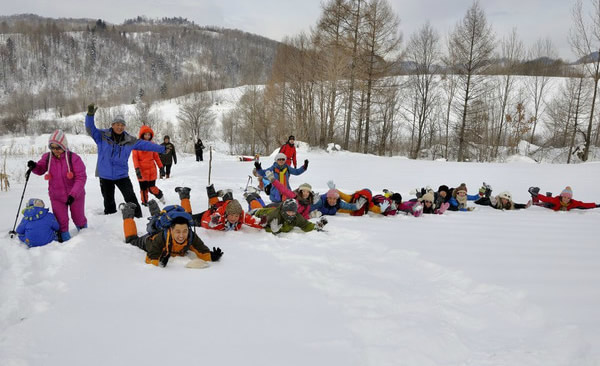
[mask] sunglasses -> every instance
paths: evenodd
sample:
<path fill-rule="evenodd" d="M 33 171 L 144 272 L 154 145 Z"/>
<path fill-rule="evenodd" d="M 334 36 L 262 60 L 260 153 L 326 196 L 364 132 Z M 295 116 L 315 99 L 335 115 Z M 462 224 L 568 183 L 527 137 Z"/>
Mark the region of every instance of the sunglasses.
<path fill-rule="evenodd" d="M 277 159 L 277 161 L 284 161 L 287 159 Z"/>
<path fill-rule="evenodd" d="M 50 147 L 51 150 L 63 150 L 60 146 L 52 145 Z"/>
<path fill-rule="evenodd" d="M 456 193 L 459 195 L 464 195 L 468 194 L 464 191 L 460 191 Z"/>

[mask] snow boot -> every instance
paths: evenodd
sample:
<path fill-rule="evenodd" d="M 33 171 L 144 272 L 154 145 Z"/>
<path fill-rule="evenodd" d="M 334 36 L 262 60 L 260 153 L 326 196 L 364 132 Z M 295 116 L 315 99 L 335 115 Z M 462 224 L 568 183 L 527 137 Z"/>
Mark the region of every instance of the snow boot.
<path fill-rule="evenodd" d="M 190 197 L 190 194 L 191 188 L 187 187 L 176 187 L 175 190 L 175 192 L 179 194 L 179 196 L 180 200 L 187 199 L 191 198 Z"/>

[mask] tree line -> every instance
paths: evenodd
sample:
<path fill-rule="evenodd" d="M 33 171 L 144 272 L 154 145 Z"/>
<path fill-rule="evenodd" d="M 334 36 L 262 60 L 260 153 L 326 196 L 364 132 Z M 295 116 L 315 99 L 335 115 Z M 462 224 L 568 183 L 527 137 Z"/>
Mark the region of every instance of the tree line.
<path fill-rule="evenodd" d="M 260 152 L 269 153 L 291 134 L 310 144 L 323 147 L 332 142 L 340 144 L 346 150 L 383 155 L 404 154 L 413 158 L 443 158 L 461 161 L 488 161 L 517 152 L 527 142 L 526 149 L 568 148 L 568 159 L 588 160 L 591 147 L 599 145 L 600 125 L 595 108 L 599 71 L 600 27 L 600 0 L 591 0 L 589 10 L 580 0 L 574 3 L 571 16 L 572 22 L 569 37 L 572 49 L 582 62 L 568 65 L 557 57 L 557 52 L 551 40 L 543 37 L 526 48 L 516 30 L 501 37 L 494 32 L 479 2 L 475 1 L 449 33 L 444 37 L 427 21 L 403 43 L 399 15 L 395 14 L 387 0 L 329 0 L 323 3 L 319 19 L 309 32 L 288 38 L 278 46 L 270 77 L 265 85 L 247 88 L 237 108 L 223 117 L 223 133 L 233 152 L 254 154 Z M 252 75 L 251 84 L 260 84 L 258 75 Z"/>

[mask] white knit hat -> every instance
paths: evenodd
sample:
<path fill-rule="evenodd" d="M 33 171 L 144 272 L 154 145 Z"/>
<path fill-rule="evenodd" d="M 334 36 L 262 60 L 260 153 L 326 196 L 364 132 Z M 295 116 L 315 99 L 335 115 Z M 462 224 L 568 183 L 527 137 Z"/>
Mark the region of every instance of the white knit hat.
<path fill-rule="evenodd" d="M 278 153 L 275 157 L 274 161 L 276 161 L 280 159 L 282 159 L 287 160 L 287 156 L 286 155 L 282 153 Z"/>

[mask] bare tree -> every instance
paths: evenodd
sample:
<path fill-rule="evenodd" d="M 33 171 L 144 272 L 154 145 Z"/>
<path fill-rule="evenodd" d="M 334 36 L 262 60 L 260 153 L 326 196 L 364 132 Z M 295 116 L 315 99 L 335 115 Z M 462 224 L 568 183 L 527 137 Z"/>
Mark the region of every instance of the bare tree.
<path fill-rule="evenodd" d="M 349 147 L 350 132 L 353 110 L 355 80 L 357 72 L 359 35 L 359 30 L 361 26 L 362 13 L 361 12 L 362 0 L 353 0 L 349 11 L 351 15 L 351 21 L 348 25 L 348 32 L 352 51 L 351 52 L 350 78 L 349 82 L 348 101 L 346 112 L 346 121 L 344 141 L 343 148 L 347 150 Z"/>
<path fill-rule="evenodd" d="M 410 85 L 415 96 L 414 110 L 412 112 L 415 117 L 416 123 L 416 142 L 410 156 L 414 159 L 418 158 L 418 153 L 420 150 L 426 125 L 430 120 L 437 97 L 437 84 L 435 76 L 438 70 L 437 64 L 440 60 L 439 37 L 437 33 L 431 26 L 428 21 L 421 29 L 411 36 L 406 53 L 407 60 L 412 61 L 415 69 L 410 76 Z"/>
<path fill-rule="evenodd" d="M 201 94 L 198 99 L 190 98 L 180 103 L 177 118 L 180 124 L 180 129 L 183 136 L 192 136 L 195 138 L 193 139 L 200 138 L 206 139 L 211 137 L 211 130 L 214 127 L 215 117 L 210 108 L 212 104 L 207 95 Z"/>
<path fill-rule="evenodd" d="M 506 74 L 499 76 L 501 81 L 498 85 L 498 95 L 500 103 L 500 113 L 498 117 L 498 123 L 496 131 L 496 136 L 494 146 L 493 157 L 497 157 L 499 148 L 502 142 L 505 118 L 513 90 L 515 81 L 513 73 L 522 61 L 524 51 L 523 44 L 519 39 L 515 29 L 513 29 L 509 36 L 505 38 L 501 41 L 501 52 L 500 56 L 505 65 Z"/>
<path fill-rule="evenodd" d="M 540 120 L 544 110 L 545 104 L 544 100 L 551 79 L 546 71 L 549 65 L 549 61 L 557 57 L 557 53 L 550 39 L 538 40 L 529 51 L 528 56 L 530 63 L 535 67 L 531 67 L 532 75 L 527 79 L 526 86 L 533 103 L 533 116 L 534 120 L 530 139 L 530 143 L 534 143 L 534 137 L 537 125 Z"/>
<path fill-rule="evenodd" d="M 450 37 L 449 48 L 449 55 L 454 64 L 455 71 L 461 77 L 459 86 L 462 93 L 461 112 L 461 120 L 458 130 L 458 148 L 457 161 L 465 161 L 465 148 L 466 142 L 465 133 L 470 104 L 481 96 L 484 92 L 485 83 L 481 73 L 488 65 L 494 49 L 494 37 L 492 29 L 488 23 L 485 14 L 477 1 L 468 9 L 464 18 L 455 28 Z"/>
<path fill-rule="evenodd" d="M 591 101 L 587 131 L 585 134 L 585 145 L 582 160 L 587 161 L 591 142 L 592 128 L 594 120 L 595 105 L 597 96 L 598 82 L 600 79 L 600 0 L 591 0 L 592 8 L 592 12 L 584 12 L 583 7 L 582 0 L 578 0 L 572 10 L 572 16 L 574 24 L 570 31 L 569 40 L 574 53 L 580 56 L 585 65 L 586 71 L 593 80 L 594 84 Z M 590 15 L 589 24 L 584 18 L 584 14 Z"/>
<path fill-rule="evenodd" d="M 397 57 L 401 40 L 401 36 L 398 32 L 400 19 L 393 11 L 387 0 L 371 0 L 367 5 L 365 13 L 364 28 L 362 36 L 361 49 L 363 60 L 360 65 L 364 67 L 364 74 L 366 82 L 365 118 L 364 151 L 366 154 L 369 150 L 369 132 L 371 117 L 371 98 L 373 93 L 373 89 L 377 87 L 378 81 L 384 76 L 388 74 L 392 64 L 385 60 L 386 58 Z"/>

